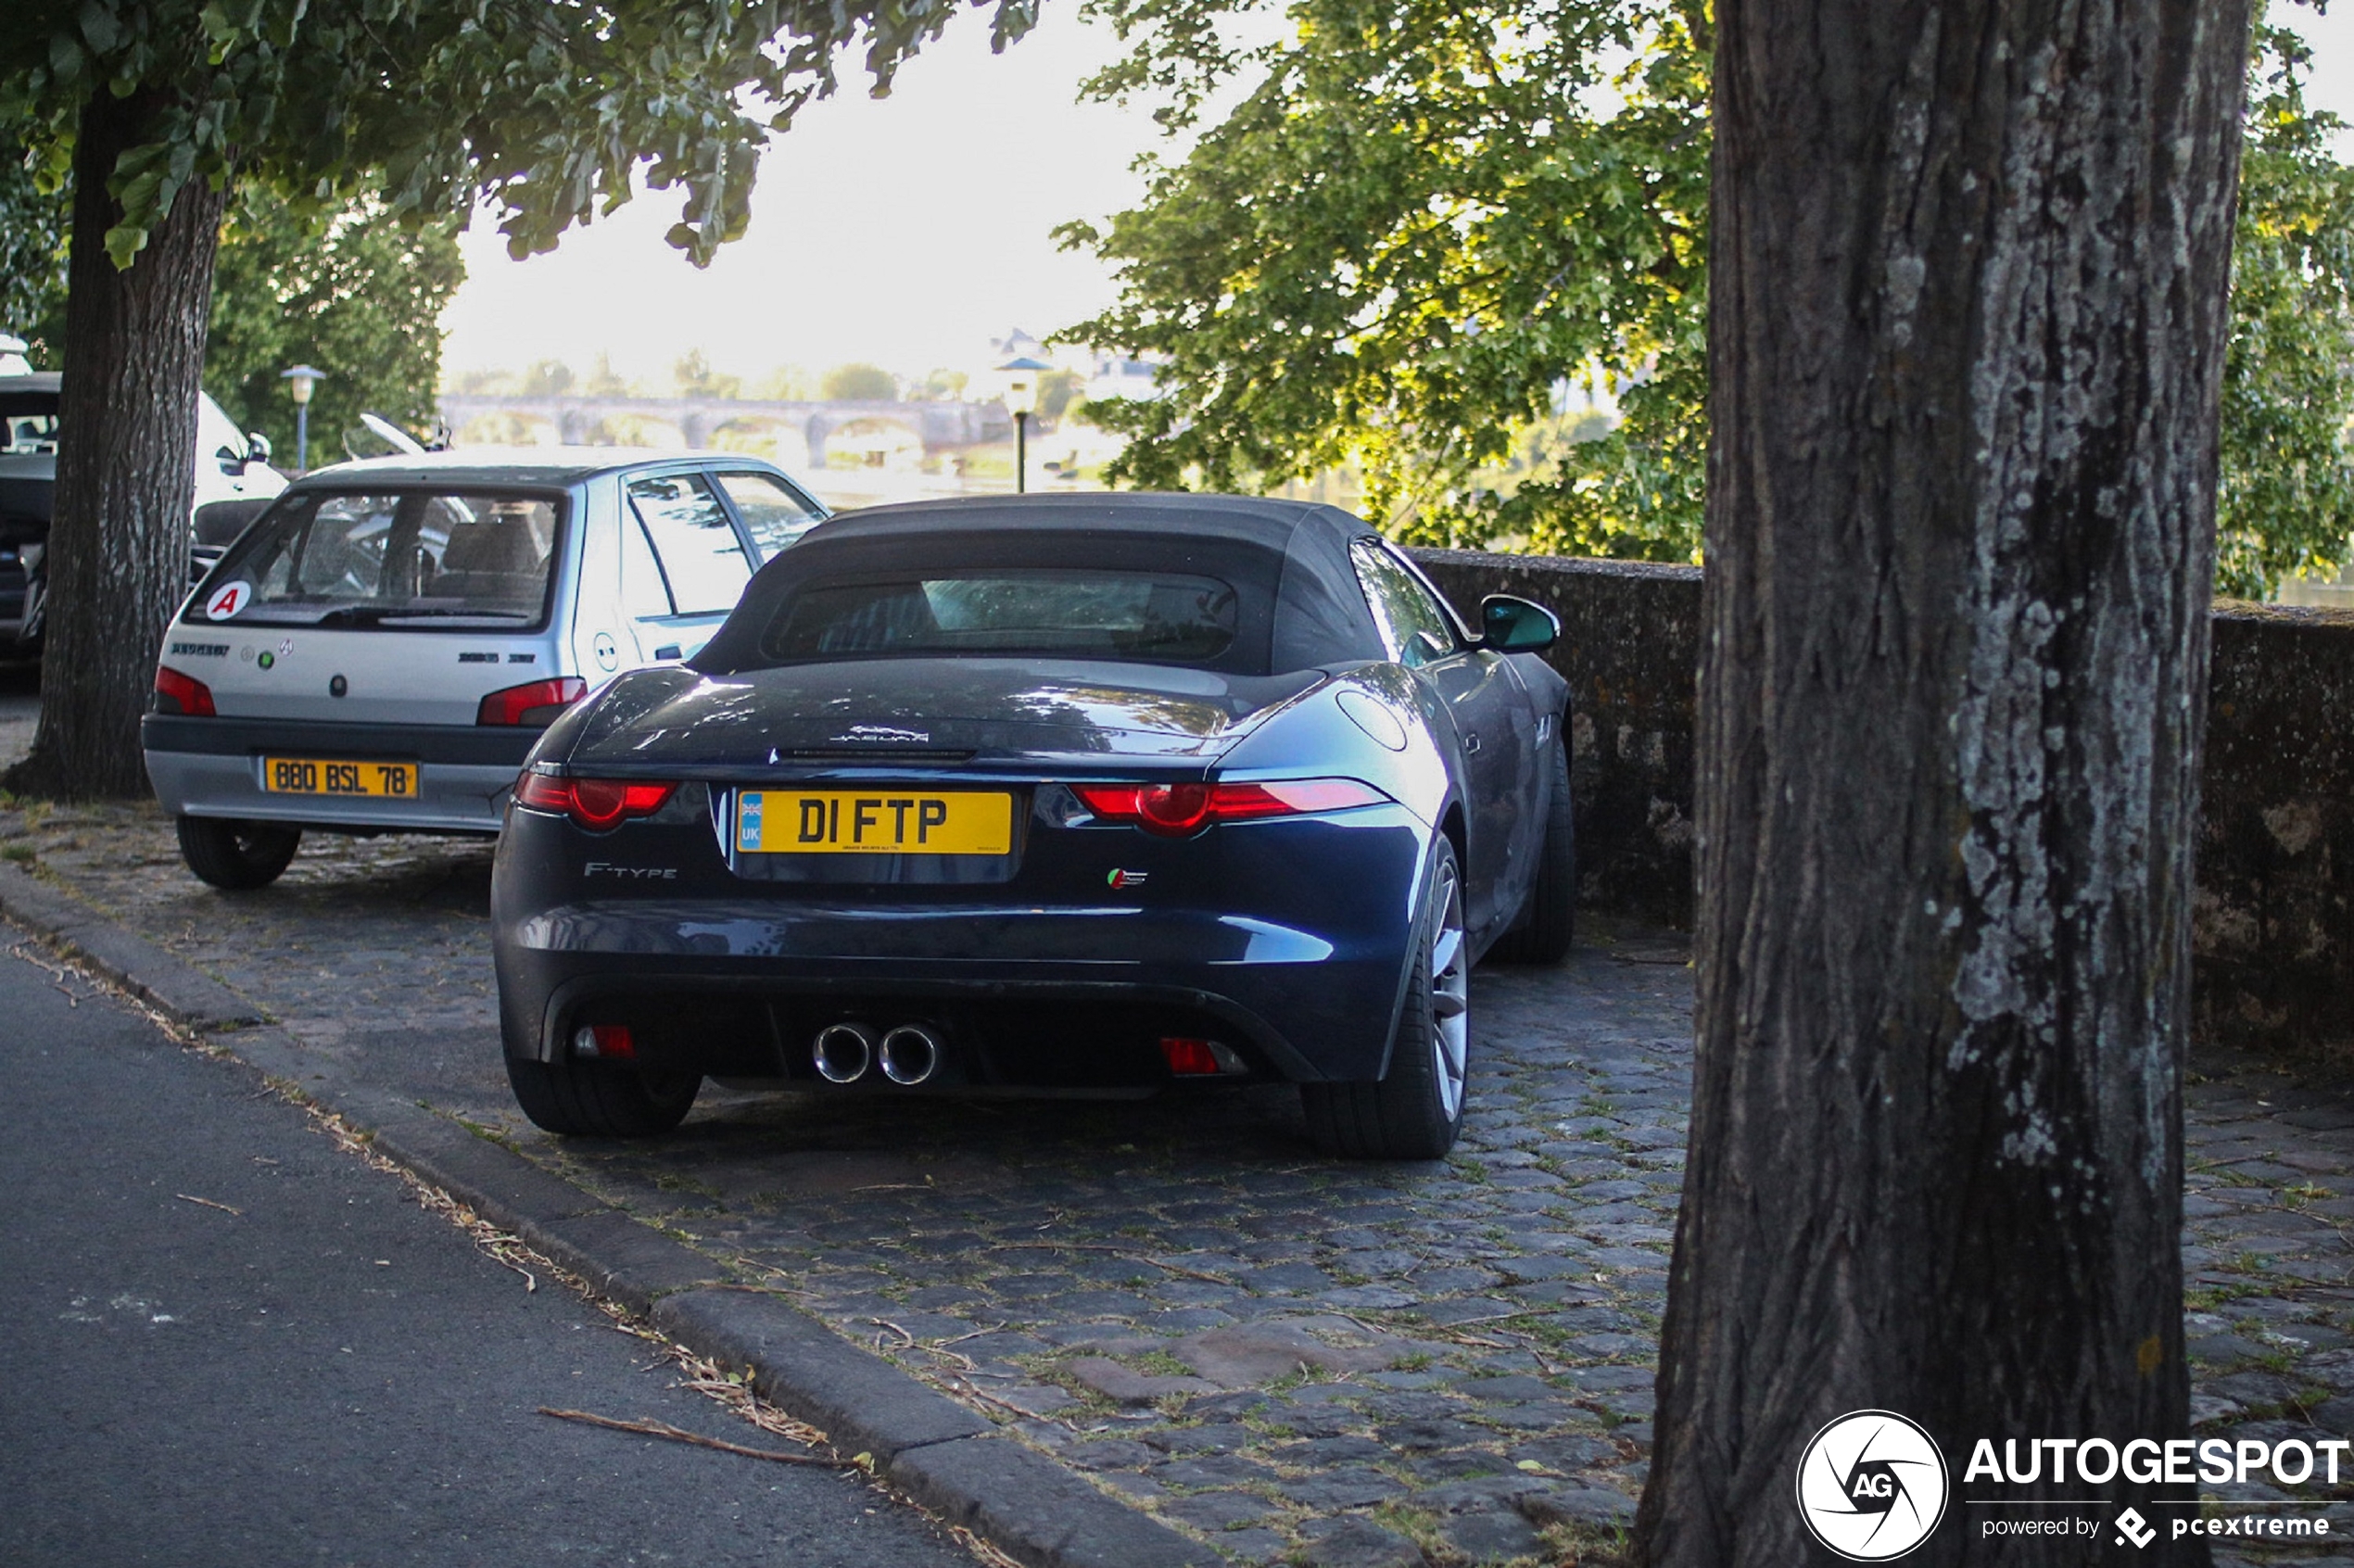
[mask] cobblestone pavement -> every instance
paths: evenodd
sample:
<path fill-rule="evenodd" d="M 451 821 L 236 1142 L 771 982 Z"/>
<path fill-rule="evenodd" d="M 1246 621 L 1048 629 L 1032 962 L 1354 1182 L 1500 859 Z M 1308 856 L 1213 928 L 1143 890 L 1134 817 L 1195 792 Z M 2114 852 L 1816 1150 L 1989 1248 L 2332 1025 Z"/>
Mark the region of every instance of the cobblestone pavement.
<path fill-rule="evenodd" d="M 729 1264 L 1155 1513 L 1200 1534 L 1238 1562 L 1448 1565 L 1561 1556 L 1625 1526 L 1646 1470 L 1655 1342 L 1685 1141 L 1690 988 L 1680 948 L 1662 933 L 1603 929 L 1558 972 L 1482 971 L 1475 979 L 1476 1079 L 1464 1142 L 1443 1166 L 1367 1167 L 1316 1159 L 1288 1090 L 1219 1088 L 1124 1103 L 751 1096 L 712 1089 L 677 1136 L 652 1147 L 557 1143 L 521 1121 L 499 1071 L 484 927 L 488 848 L 432 840 L 313 841 L 276 889 L 235 898 L 210 892 L 180 869 L 168 826 L 153 808 L 0 806 L 0 850 L 222 979 L 348 1075 L 424 1099 Z M 2354 1431 L 2354 1097 L 2237 1059 L 2204 1058 L 2189 1096 L 2191 1328 L 2200 1435 L 2268 1438 Z"/>

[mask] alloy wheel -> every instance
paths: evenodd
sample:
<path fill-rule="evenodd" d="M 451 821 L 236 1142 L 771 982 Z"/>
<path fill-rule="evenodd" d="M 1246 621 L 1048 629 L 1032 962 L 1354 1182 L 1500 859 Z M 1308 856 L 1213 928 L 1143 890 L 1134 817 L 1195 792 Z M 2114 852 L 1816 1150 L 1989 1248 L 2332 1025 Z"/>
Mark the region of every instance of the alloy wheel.
<path fill-rule="evenodd" d="M 1442 866 L 1442 879 L 1436 891 L 1440 914 L 1430 952 L 1430 1005 L 1434 1078 L 1444 1116 L 1451 1122 L 1460 1112 L 1464 1096 L 1468 1037 L 1468 967 L 1459 876 L 1451 864 Z"/>

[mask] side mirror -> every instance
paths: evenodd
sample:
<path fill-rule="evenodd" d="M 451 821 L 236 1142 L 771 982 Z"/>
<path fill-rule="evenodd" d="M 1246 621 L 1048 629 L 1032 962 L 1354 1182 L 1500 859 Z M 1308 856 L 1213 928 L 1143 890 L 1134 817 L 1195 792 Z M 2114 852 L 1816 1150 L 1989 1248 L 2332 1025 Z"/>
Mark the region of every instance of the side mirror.
<path fill-rule="evenodd" d="M 1530 601 L 1508 595 L 1489 595 L 1481 603 L 1482 646 L 1494 651 L 1532 652 L 1550 648 L 1560 638 L 1561 623 L 1553 612 Z"/>
<path fill-rule="evenodd" d="M 272 451 L 272 444 L 262 433 L 256 431 L 247 433 L 247 462 L 270 463 Z"/>
<path fill-rule="evenodd" d="M 247 460 L 244 454 L 237 449 L 224 444 L 213 454 L 217 464 L 224 474 L 234 476 L 241 474 L 244 471 Z"/>

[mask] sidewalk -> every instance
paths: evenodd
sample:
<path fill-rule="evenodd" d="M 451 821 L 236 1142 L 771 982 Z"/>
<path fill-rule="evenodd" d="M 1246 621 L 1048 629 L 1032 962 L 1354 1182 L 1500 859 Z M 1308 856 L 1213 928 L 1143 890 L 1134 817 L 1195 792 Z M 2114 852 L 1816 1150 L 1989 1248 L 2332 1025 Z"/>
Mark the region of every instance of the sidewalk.
<path fill-rule="evenodd" d="M 0 1561 L 22 1568 L 139 1563 L 399 1562 L 416 1568 L 474 1568 L 496 1561 L 596 1565 L 690 1561 L 702 1568 L 972 1568 L 973 1557 L 916 1511 L 887 1499 L 854 1469 L 780 1464 L 548 1418 L 544 1407 L 662 1422 L 718 1442 L 807 1456 L 680 1384 L 680 1371 L 566 1287 L 492 1259 L 391 1174 L 350 1157 L 302 1113 L 256 1089 L 250 1071 L 175 1044 L 138 1013 L 69 972 L 0 953 L 0 1074 L 10 1113 L 0 1173 L 11 1200 L 0 1216 Z"/>

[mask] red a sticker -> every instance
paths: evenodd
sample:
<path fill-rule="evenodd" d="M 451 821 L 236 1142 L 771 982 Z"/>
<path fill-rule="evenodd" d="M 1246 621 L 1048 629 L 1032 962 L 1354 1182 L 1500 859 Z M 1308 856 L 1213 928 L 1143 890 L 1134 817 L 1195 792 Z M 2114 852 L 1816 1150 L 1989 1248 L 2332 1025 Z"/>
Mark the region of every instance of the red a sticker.
<path fill-rule="evenodd" d="M 209 620 L 218 621 L 231 618 L 246 606 L 252 594 L 251 584 L 241 579 L 225 585 L 212 594 L 207 601 L 206 612 Z"/>

